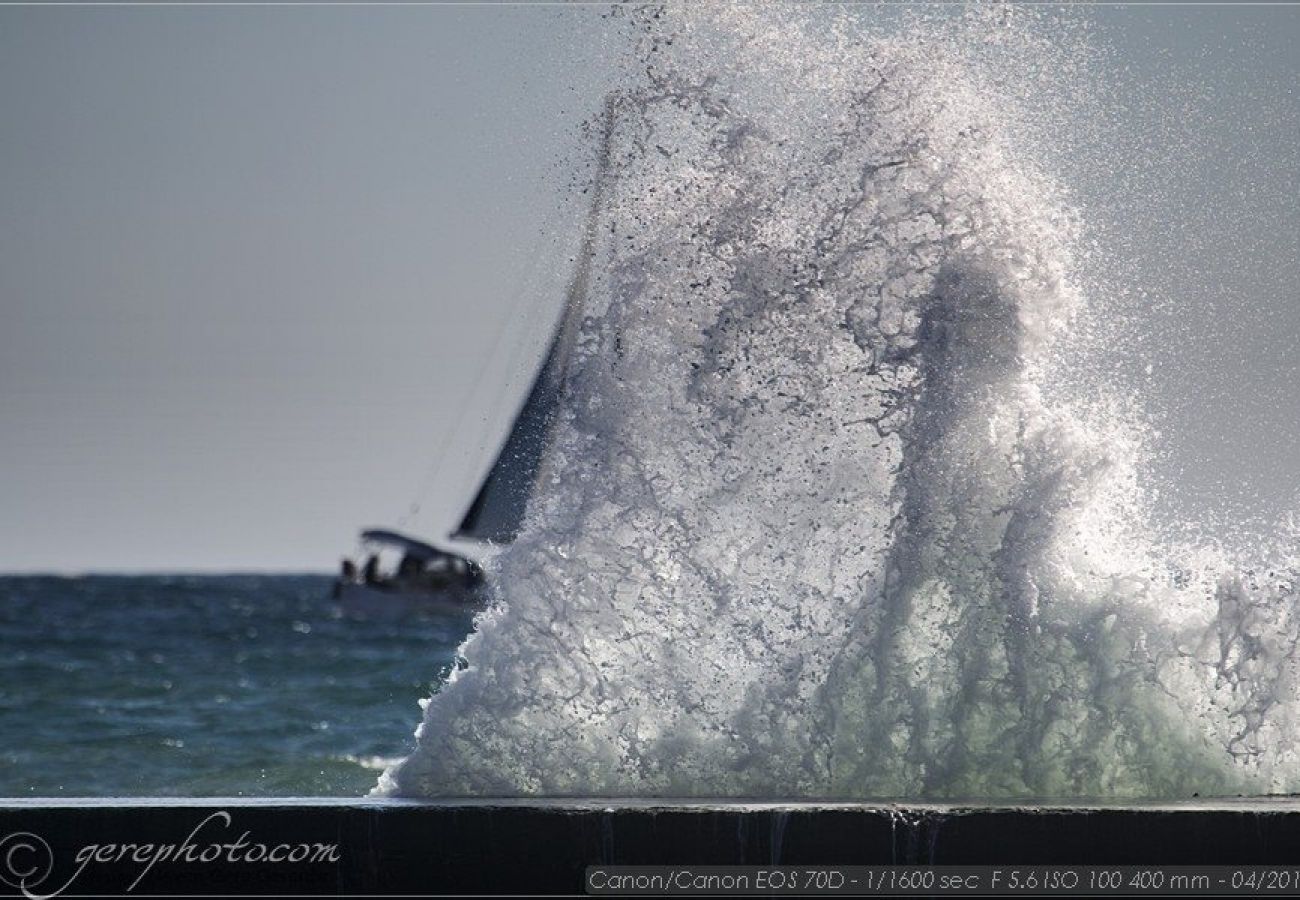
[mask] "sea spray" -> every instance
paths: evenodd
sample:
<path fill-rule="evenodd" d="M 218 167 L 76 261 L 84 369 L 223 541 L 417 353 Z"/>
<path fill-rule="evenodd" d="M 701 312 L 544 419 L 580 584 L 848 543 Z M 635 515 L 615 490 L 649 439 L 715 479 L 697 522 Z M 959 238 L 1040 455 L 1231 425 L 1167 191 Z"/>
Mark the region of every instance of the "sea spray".
<path fill-rule="evenodd" d="M 524 531 L 496 562 L 497 602 L 463 652 L 469 663 L 426 708 L 416 753 L 384 774 L 378 791 L 409 795 L 484 794 L 875 797 L 1177 796 L 1293 787 L 1296 629 L 1289 559 L 1244 573 L 1214 549 L 1162 544 L 1147 527 L 1139 467 L 1146 437 L 1131 410 L 1094 392 L 1076 402 L 1045 401 L 1044 388 L 1080 304 L 1079 223 L 1067 196 L 1036 160 L 1017 86 L 1069 71 L 1076 60 L 1043 35 L 1031 11 L 999 9 L 868 30 L 858 14 L 816 18 L 776 5 L 710 4 L 637 9 L 641 38 L 637 79 L 615 92 L 602 236 L 547 470 Z"/>

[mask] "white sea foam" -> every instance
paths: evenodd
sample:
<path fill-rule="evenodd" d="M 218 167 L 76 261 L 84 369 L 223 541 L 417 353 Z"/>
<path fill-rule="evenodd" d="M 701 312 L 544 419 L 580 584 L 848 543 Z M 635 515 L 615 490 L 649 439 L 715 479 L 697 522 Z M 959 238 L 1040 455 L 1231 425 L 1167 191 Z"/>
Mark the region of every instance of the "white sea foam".
<path fill-rule="evenodd" d="M 357 765 L 363 768 L 382 772 L 400 763 L 404 757 L 395 757 L 372 755 L 363 755 L 345 754 L 337 759 Z"/>
<path fill-rule="evenodd" d="M 1027 135 L 1049 131 L 1051 113 L 1022 102 L 1036 80 L 1078 78 L 1078 59 L 1041 34 L 1030 11 L 1003 9 L 871 32 L 850 16 L 829 20 L 774 6 L 677 4 L 661 14 L 643 10 L 640 79 L 618 95 L 603 243 L 546 483 L 523 535 L 495 563 L 500 599 L 464 652 L 470 666 L 427 705 L 416 753 L 384 774 L 378 791 L 406 795 L 527 794 L 878 797 L 1171 796 L 1295 788 L 1296 621 L 1290 558 L 1248 569 L 1213 547 L 1172 544 L 1152 536 L 1139 475 L 1148 432 L 1123 402 L 1092 390 L 1074 400 L 1044 400 L 1058 348 L 1083 303 L 1077 218 L 1063 191 L 1040 166 Z"/>

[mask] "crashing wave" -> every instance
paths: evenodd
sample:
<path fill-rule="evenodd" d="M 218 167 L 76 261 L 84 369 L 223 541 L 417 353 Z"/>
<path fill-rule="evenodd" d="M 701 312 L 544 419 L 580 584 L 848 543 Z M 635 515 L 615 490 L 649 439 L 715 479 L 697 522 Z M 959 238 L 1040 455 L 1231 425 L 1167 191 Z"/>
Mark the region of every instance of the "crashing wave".
<path fill-rule="evenodd" d="M 416 753 L 383 775 L 379 791 L 407 795 L 487 794 L 973 798 L 1174 796 L 1293 788 L 1297 628 L 1289 559 L 1239 576 L 1220 552 L 1159 541 L 1146 523 L 1139 465 L 1146 434 L 1119 403 L 1045 401 L 1054 355 L 1080 307 L 1077 218 L 1064 193 L 1017 140 L 1018 107 L 980 48 L 998 43 L 1025 73 L 1049 69 L 1059 48 L 1040 38 L 1031 15 L 1009 10 L 868 31 L 850 17 L 814 21 L 780 6 L 695 4 L 643 11 L 640 80 L 617 93 L 603 240 L 547 472 L 523 533 L 495 564 L 499 601 L 463 652 L 470 665 L 427 705 Z"/>

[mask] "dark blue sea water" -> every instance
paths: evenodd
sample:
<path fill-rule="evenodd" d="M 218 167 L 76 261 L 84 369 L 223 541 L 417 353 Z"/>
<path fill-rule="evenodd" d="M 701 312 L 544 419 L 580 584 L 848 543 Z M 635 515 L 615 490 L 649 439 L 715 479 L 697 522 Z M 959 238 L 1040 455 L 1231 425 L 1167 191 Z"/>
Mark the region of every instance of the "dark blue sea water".
<path fill-rule="evenodd" d="M 358 795 L 370 790 L 384 761 L 405 755 L 414 745 L 412 733 L 421 716 L 416 702 L 436 690 L 455 661 L 456 649 L 471 627 L 469 618 L 368 621 L 344 618 L 331 600 L 329 577 L 238 575 L 234 576 L 180 576 L 0 577 L 0 796 L 155 796 Z"/>

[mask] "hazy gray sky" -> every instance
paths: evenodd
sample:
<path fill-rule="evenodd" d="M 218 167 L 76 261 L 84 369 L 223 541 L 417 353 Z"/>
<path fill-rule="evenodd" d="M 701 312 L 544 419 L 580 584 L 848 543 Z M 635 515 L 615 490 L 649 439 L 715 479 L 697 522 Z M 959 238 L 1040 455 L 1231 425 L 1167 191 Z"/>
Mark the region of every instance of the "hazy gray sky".
<path fill-rule="evenodd" d="M 563 187 L 582 152 L 576 126 L 598 106 L 615 49 L 598 7 L 477 6 L 401 7 L 6 7 L 0 15 L 0 570 L 330 569 L 362 525 L 397 525 L 419 499 L 415 530 L 437 536 L 457 519 L 539 352 L 568 271 L 563 261 L 577 224 Z M 1273 515 L 1293 501 L 1300 468 L 1300 237 L 1296 195 L 1300 125 L 1300 7 L 1145 7 L 1096 11 L 1119 59 L 1153 80 L 1121 127 L 1138 147 L 1151 112 L 1193 96 L 1186 147 L 1165 143 L 1166 189 L 1157 197 L 1109 197 L 1109 214 L 1134 216 L 1134 241 L 1127 254 L 1154 292 L 1141 337 L 1117 367 L 1152 361 L 1175 506 Z"/>
<path fill-rule="evenodd" d="M 393 523 L 408 510 L 440 456 L 418 523 L 433 530 L 473 491 L 467 475 L 512 399 L 506 375 L 524 376 L 564 283 L 540 229 L 563 234 L 573 227 L 559 215 L 567 156 L 580 151 L 575 132 L 598 92 L 591 68 L 601 56 L 570 11 L 481 7 L 365 8 L 115 8 L 0 10 L 0 316 L 0 569 L 74 569 L 330 567 L 361 525 Z"/>

